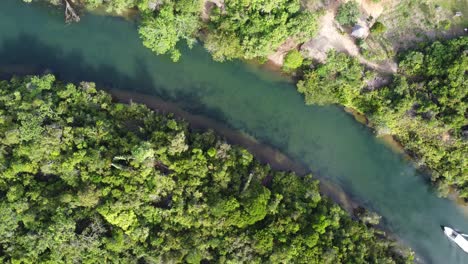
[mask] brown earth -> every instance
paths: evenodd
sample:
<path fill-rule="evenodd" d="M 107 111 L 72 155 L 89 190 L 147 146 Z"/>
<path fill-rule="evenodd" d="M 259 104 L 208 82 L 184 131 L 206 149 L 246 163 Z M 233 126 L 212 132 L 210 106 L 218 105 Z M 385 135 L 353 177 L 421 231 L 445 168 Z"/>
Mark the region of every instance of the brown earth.
<path fill-rule="evenodd" d="M 359 47 L 356 44 L 354 39 L 346 31 L 340 32 L 341 26 L 337 24 L 334 18 L 339 5 L 341 1 L 336 1 L 329 5 L 324 15 L 320 18 L 319 25 L 319 29 L 317 36 L 303 44 L 301 50 L 309 57 L 317 61 L 321 62 L 325 61 L 328 51 L 332 49 L 345 53 L 358 59 L 363 64 L 369 68 L 381 73 L 390 74 L 395 73 L 397 69 L 396 63 L 392 61 L 385 61 L 381 63 L 372 62 L 364 58 L 360 53 Z M 363 15 L 360 20 L 359 24 L 366 24 L 365 20 L 370 14 L 374 17 L 378 17 L 383 11 L 383 6 L 386 1 L 379 3 L 372 3 L 368 1 L 361 0 L 362 5 L 361 6 Z"/>

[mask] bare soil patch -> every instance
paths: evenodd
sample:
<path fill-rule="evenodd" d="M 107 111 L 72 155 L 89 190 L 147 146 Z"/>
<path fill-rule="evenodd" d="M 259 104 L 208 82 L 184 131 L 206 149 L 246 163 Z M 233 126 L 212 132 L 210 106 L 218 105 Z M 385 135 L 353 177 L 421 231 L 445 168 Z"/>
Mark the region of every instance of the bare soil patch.
<path fill-rule="evenodd" d="M 302 45 L 301 49 L 308 57 L 320 62 L 324 62 L 327 56 L 327 52 L 332 49 L 342 52 L 355 57 L 363 64 L 367 67 L 382 73 L 396 73 L 396 64 L 391 61 L 387 61 L 380 63 L 372 62 L 366 59 L 360 54 L 360 50 L 355 41 L 347 32 L 338 29 L 342 27 L 337 24 L 334 18 L 339 5 L 339 1 L 336 1 L 328 7 L 324 15 L 320 18 L 319 29 L 316 37 L 308 41 Z M 367 14 L 379 15 L 384 11 L 382 6 L 368 1 L 362 0 L 363 5 L 363 9 L 365 13 L 363 17 L 367 17 Z"/>
<path fill-rule="evenodd" d="M 284 58 L 288 52 L 296 48 L 298 45 L 294 39 L 292 38 L 288 38 L 277 50 L 277 51 L 269 56 L 268 55 L 268 59 L 270 63 L 279 67 L 283 65 Z"/>

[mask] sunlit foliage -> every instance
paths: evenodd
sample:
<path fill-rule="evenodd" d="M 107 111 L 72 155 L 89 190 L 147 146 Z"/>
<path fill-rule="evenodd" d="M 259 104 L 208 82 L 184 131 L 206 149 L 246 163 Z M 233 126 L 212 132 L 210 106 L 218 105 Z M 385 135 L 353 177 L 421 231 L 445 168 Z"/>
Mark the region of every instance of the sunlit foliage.
<path fill-rule="evenodd" d="M 364 68 L 357 60 L 342 53 L 332 51 L 328 53 L 328 57 L 325 63 L 316 65 L 314 69 L 310 70 L 305 73 L 304 79 L 298 82 L 297 86 L 300 93 L 304 94 L 306 103 L 309 104 L 317 104 L 321 105 L 328 104 L 341 104 L 349 106 L 353 105 L 353 100 L 359 95 L 360 91 L 364 86 Z"/>
<path fill-rule="evenodd" d="M 363 66 L 359 65 L 358 61 L 343 54 L 330 53 L 326 63 L 318 65 L 312 70 L 306 73 L 303 80 L 298 83 L 298 90 L 305 95 L 306 103 L 323 104 L 343 104 L 366 114 L 379 131 L 392 134 L 399 140 L 422 168 L 427 168 L 443 194 L 447 194 L 449 187 L 456 187 L 461 197 L 468 198 L 468 173 L 467 169 L 468 135 L 467 109 L 468 105 L 468 82 L 467 78 L 468 66 L 468 37 L 462 37 L 444 42 L 435 42 L 420 49 L 406 52 L 400 56 L 399 71 L 393 78 L 393 82 L 389 85 L 376 90 L 365 89 L 366 74 Z"/>
<path fill-rule="evenodd" d="M 392 246 L 388 241 L 376 238 L 373 229 L 353 220 L 341 209 L 319 194 L 317 181 L 308 176 L 301 178 L 291 173 L 276 172 L 257 162 L 246 150 L 228 145 L 210 132 L 201 134 L 189 132 L 186 124 L 175 120 L 170 116 L 158 115 L 141 105 L 113 103 L 110 96 L 96 89 L 91 82 L 78 85 L 57 83 L 52 75 L 0 82 L 0 261 L 4 263 L 202 263 L 362 263 L 403 263 L 404 259 L 393 253 Z"/>
<path fill-rule="evenodd" d="M 173 61 L 179 60 L 180 56 L 180 51 L 176 48 L 176 44 L 182 39 L 186 40 L 189 47 L 192 47 L 196 40 L 195 38 L 198 32 L 199 26 L 199 8 L 200 4 L 198 0 L 180 0 L 166 3 L 158 10 L 156 15 L 152 12 L 144 12 L 143 15 L 142 23 L 139 28 L 139 34 L 143 41 L 143 44 L 157 54 L 164 54 L 169 53 Z"/>
<path fill-rule="evenodd" d="M 205 47 L 213 54 L 213 59 L 221 61 L 236 58 L 243 58 L 247 59 L 260 58 L 264 58 L 275 51 L 288 37 L 293 38 L 298 42 L 302 42 L 312 37 L 316 30 L 317 26 L 316 15 L 305 11 L 301 11 L 300 1 L 296 0 L 230 0 L 225 2 L 225 6 L 221 9 L 215 6 L 210 16 L 210 21 L 208 25 L 208 35 L 206 39 Z"/>
<path fill-rule="evenodd" d="M 297 50 L 294 49 L 294 50 L 288 52 L 284 58 L 283 66 L 283 70 L 287 72 L 289 72 L 293 71 L 302 66 L 303 62 L 304 62 L 304 58 L 301 53 Z"/>

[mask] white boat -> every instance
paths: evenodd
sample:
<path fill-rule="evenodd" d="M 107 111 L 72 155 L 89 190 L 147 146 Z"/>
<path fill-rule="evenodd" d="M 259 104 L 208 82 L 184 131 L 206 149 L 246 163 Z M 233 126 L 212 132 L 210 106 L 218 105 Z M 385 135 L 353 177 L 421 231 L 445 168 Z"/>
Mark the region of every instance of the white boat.
<path fill-rule="evenodd" d="M 468 253 L 468 241 L 466 237 L 468 236 L 468 235 L 464 234 L 462 234 L 453 229 L 449 227 L 443 226 L 441 226 L 442 229 L 444 233 L 448 238 L 454 242 L 463 250 L 467 253 Z"/>

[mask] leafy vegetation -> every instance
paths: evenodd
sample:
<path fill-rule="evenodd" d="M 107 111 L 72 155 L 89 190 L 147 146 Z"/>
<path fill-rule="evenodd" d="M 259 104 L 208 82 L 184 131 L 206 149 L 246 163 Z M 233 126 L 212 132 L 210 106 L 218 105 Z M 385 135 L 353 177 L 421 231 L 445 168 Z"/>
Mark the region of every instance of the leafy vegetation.
<path fill-rule="evenodd" d="M 418 161 L 422 165 L 430 170 L 433 179 L 438 185 L 442 193 L 446 194 L 450 187 L 455 187 L 462 198 L 468 198 L 468 177 L 466 159 L 468 151 L 468 126 L 467 122 L 468 84 L 467 78 L 468 66 L 468 37 L 461 37 L 445 42 L 436 42 L 423 48 L 405 53 L 399 63 L 399 73 L 395 75 L 391 85 L 372 91 L 364 89 L 367 74 L 357 61 L 342 54 L 331 53 L 326 63 L 305 74 L 305 80 L 298 82 L 298 90 L 305 95 L 306 102 L 320 104 L 337 103 L 352 107 L 366 114 L 381 132 L 393 134 Z"/>
<path fill-rule="evenodd" d="M 134 7 L 138 2 L 142 2 L 144 1 L 130 0 L 114 0 L 110 1 L 104 0 L 83 0 L 84 4 L 92 8 L 96 8 L 101 6 L 105 6 L 108 13 L 109 12 L 113 12 L 120 13 L 126 9 L 128 9 Z"/>
<path fill-rule="evenodd" d="M 139 33 L 143 41 L 143 44 L 157 54 L 161 54 L 170 53 L 173 61 L 177 61 L 180 57 L 180 51 L 175 48 L 180 39 L 185 39 L 189 47 L 192 47 L 196 40 L 195 38 L 199 28 L 199 10 L 200 2 L 196 0 L 181 0 L 167 3 L 159 9 L 157 16 L 153 16 L 153 12 L 145 12 L 143 15 L 142 23 L 139 29 Z"/>
<path fill-rule="evenodd" d="M 386 28 L 383 23 L 382 23 L 378 21 L 374 23 L 371 28 L 370 31 L 375 34 L 383 34 L 386 30 Z"/>
<path fill-rule="evenodd" d="M 342 25 L 347 25 L 351 26 L 355 24 L 359 18 L 360 14 L 359 7 L 357 2 L 353 0 L 352 0 L 345 3 L 341 4 L 338 10 L 335 18 L 338 23 Z"/>
<path fill-rule="evenodd" d="M 316 30 L 317 26 L 316 16 L 311 13 L 300 10 L 300 1 L 296 0 L 234 0 L 225 2 L 225 6 L 222 10 L 216 6 L 210 16 L 210 21 L 208 25 L 208 35 L 205 41 L 205 47 L 212 53 L 215 60 L 223 60 L 237 58 L 253 59 L 266 57 L 277 49 L 288 37 L 293 38 L 300 43 L 312 37 Z"/>
<path fill-rule="evenodd" d="M 297 85 L 298 91 L 304 95 L 307 104 L 317 104 L 321 105 L 328 104 L 340 104 L 348 106 L 352 106 L 354 101 L 358 96 L 365 83 L 363 79 L 364 73 L 364 68 L 357 60 L 342 53 L 330 51 L 326 63 L 317 65 L 314 69 L 306 72 L 303 80 L 299 81 Z"/>
<path fill-rule="evenodd" d="M 209 132 L 201 134 L 189 132 L 186 124 L 176 121 L 170 116 L 158 115 L 141 105 L 112 103 L 110 95 L 96 89 L 92 83 L 82 83 L 78 86 L 56 82 L 53 75 L 0 81 L 0 253 L 2 263 L 177 263 L 181 262 L 194 263 L 206 262 L 223 263 L 404 263 L 403 257 L 393 254 L 391 243 L 376 237 L 373 229 L 353 220 L 341 209 L 319 194 L 317 181 L 310 176 L 300 178 L 291 173 L 277 172 L 259 164 L 246 150 L 226 144 Z M 375 217 L 360 213 L 372 221 Z"/>
<path fill-rule="evenodd" d="M 283 65 L 283 70 L 287 72 L 290 72 L 302 66 L 303 62 L 304 62 L 304 58 L 300 52 L 299 51 L 294 49 L 286 54 Z"/>
<path fill-rule="evenodd" d="M 465 52 L 468 48 L 468 38 L 463 37 L 443 43 L 436 42 L 418 51 L 412 51 L 404 55 L 399 63 L 400 71 L 392 85 L 376 92 L 376 101 L 382 102 L 381 105 L 375 105 L 372 111 L 377 114 L 374 122 L 384 124 L 396 134 L 405 147 L 419 159 L 421 163 L 428 167 L 432 172 L 432 179 L 438 182 L 442 191 L 446 192 L 449 186 L 455 186 L 460 192 L 461 197 L 468 198 L 468 177 L 466 159 L 468 151 L 467 130 L 468 82 L 466 78 L 468 69 L 468 56 Z"/>

